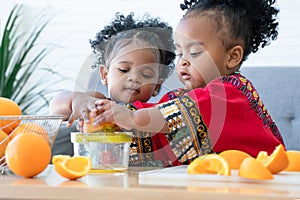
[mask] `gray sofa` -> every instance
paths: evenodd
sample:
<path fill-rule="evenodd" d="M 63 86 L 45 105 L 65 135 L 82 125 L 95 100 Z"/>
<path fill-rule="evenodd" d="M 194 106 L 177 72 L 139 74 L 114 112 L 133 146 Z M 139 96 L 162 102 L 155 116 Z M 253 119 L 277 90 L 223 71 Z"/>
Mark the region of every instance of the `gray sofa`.
<path fill-rule="evenodd" d="M 250 79 L 256 88 L 260 95 L 269 112 L 277 124 L 286 144 L 287 149 L 292 150 L 300 150 L 300 106 L 297 104 L 300 103 L 300 67 L 245 67 L 240 71 L 249 79 Z M 72 144 L 70 141 L 70 131 L 76 131 L 74 126 L 68 129 L 63 125 L 58 135 L 52 150 L 53 155 L 62 154 L 73 155 L 73 149 Z M 174 73 L 165 83 L 161 90 L 160 94 L 164 94 L 168 90 L 180 87 L 182 86 Z M 106 93 L 106 88 L 103 87 L 99 80 L 97 70 L 92 75 L 92 76 L 88 85 L 88 88 Z M 159 96 L 151 99 L 150 101 L 155 102 L 161 97 Z"/>

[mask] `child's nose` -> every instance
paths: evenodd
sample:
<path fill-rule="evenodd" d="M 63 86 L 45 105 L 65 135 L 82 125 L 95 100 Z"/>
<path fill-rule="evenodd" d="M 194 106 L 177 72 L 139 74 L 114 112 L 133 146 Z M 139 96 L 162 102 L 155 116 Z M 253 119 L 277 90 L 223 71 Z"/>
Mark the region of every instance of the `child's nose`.
<path fill-rule="evenodd" d="M 187 67 L 190 66 L 190 62 L 186 59 L 182 57 L 179 61 L 179 63 L 178 64 L 183 67 Z"/>
<path fill-rule="evenodd" d="M 128 77 L 128 81 L 130 82 L 137 83 L 141 83 L 141 79 L 139 75 L 135 74 L 129 74 Z"/>

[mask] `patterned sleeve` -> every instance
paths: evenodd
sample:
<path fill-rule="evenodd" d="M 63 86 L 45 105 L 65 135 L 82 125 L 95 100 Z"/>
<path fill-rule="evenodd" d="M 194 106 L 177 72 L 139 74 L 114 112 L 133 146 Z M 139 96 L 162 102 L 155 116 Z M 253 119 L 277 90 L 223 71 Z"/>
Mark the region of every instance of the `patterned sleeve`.
<path fill-rule="evenodd" d="M 174 153 L 177 158 L 181 163 L 186 164 L 190 163 L 193 159 L 201 155 L 212 153 L 212 147 L 208 132 L 208 128 L 204 122 L 195 102 L 188 96 L 183 96 L 183 97 L 172 100 L 162 104 L 156 105 L 162 114 L 168 125 L 170 132 L 168 137 L 170 142 L 170 145 Z"/>

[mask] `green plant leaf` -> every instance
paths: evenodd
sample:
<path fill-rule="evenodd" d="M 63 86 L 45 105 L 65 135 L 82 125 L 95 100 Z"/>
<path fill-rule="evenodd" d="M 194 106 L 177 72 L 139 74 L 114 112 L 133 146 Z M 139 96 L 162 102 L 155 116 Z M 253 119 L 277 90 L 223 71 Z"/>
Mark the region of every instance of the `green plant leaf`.
<path fill-rule="evenodd" d="M 16 5 L 11 11 L 5 25 L 1 40 L 0 59 L 0 96 L 13 100 L 21 107 L 23 114 L 37 114 L 40 109 L 47 107 L 52 96 L 50 95 L 60 90 L 50 90 L 48 87 L 64 79 L 64 77 L 58 73 L 44 66 L 43 61 L 53 49 L 54 45 L 48 45 L 44 47 L 37 47 L 37 42 L 50 20 L 44 12 L 42 12 L 36 16 L 33 21 L 30 21 L 30 29 L 22 31 L 20 24 L 25 22 L 23 16 L 24 12 L 23 5 Z M 48 79 L 42 78 L 37 81 L 36 76 L 37 72 L 44 73 L 44 77 L 48 77 Z"/>

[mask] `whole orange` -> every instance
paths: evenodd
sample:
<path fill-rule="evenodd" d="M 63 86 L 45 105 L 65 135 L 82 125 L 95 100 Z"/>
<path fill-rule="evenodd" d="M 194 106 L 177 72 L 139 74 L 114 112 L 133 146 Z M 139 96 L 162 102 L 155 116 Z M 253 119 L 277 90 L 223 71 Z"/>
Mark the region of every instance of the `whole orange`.
<path fill-rule="evenodd" d="M 7 146 L 5 156 L 6 162 L 11 171 L 20 176 L 27 178 L 33 177 L 45 170 L 50 161 L 51 157 L 51 149 L 49 143 L 43 138 L 40 135 L 31 133 L 24 133 L 18 135 L 11 140 Z"/>
<path fill-rule="evenodd" d="M 5 150 L 7 146 L 8 142 L 9 144 L 10 139 L 6 133 L 2 130 L 0 130 L 0 163 L 2 163 L 2 158 L 5 154 Z"/>
<path fill-rule="evenodd" d="M 7 98 L 1 97 L 0 98 L 0 116 L 9 116 L 18 115 L 22 115 L 22 113 L 21 109 L 17 103 Z M 20 122 L 20 120 L 0 120 L 0 129 L 4 130 L 7 134 L 10 134 L 14 129 L 14 128 L 18 126 Z"/>
<path fill-rule="evenodd" d="M 41 136 L 45 139 L 48 140 L 48 134 L 47 132 L 41 125 L 33 123 L 23 123 L 16 127 L 12 133 L 10 134 L 12 138 L 19 134 L 24 133 L 32 133 L 37 134 Z"/>

